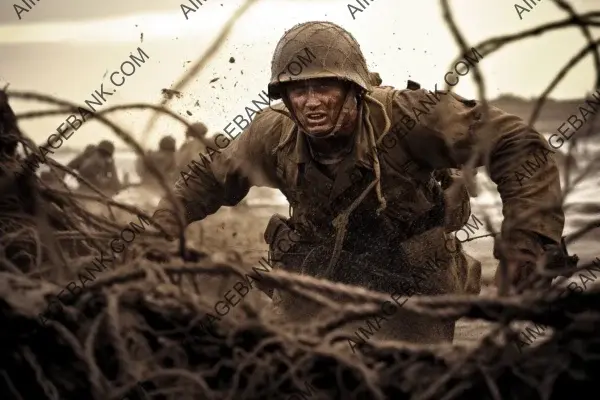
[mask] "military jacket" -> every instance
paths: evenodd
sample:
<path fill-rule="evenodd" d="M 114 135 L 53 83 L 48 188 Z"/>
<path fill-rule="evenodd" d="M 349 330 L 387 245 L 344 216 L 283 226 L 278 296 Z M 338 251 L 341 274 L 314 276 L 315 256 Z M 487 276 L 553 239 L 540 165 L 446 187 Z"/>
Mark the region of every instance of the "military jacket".
<path fill-rule="evenodd" d="M 379 205 L 375 191 L 371 191 L 352 215 L 345 246 L 354 250 L 378 240 L 402 250 L 407 263 L 413 266 L 422 264 L 425 257 L 435 257 L 437 264 L 451 265 L 455 256 L 448 248 L 448 234 L 444 226 L 444 195 L 433 174 L 436 170 L 462 167 L 474 156 L 476 168 L 485 165 L 503 200 L 503 232 L 524 247 L 539 245 L 532 239 L 536 234 L 559 243 L 564 225 L 564 214 L 560 208 L 548 209 L 547 205 L 559 201 L 561 193 L 557 166 L 550 155 L 527 180 L 519 179 L 514 172 L 520 164 L 532 159 L 534 154 L 552 153 L 543 137 L 518 117 L 489 105 L 487 127 L 483 123 L 483 104 L 446 91 L 402 90 L 376 87 L 371 94 L 383 107 L 370 102 L 366 103 L 377 140 L 381 139 L 377 152 L 381 167 L 381 186 L 387 205 L 381 215 L 374 213 Z M 234 206 L 244 198 L 252 185 L 278 188 L 287 198 L 293 210 L 292 221 L 306 236 L 319 241 L 332 241 L 336 235 L 331 221 L 354 200 L 374 177 L 373 154 L 366 136 L 363 121 L 358 124 L 353 151 L 344 161 L 335 179 L 330 179 L 320 171 L 310 154 L 305 136 L 298 131 L 293 121 L 275 110 L 286 110 L 281 102 L 257 114 L 250 126 L 226 148 L 213 153 L 203 170 L 192 170 L 176 183 L 176 195 L 183 201 L 188 224 L 215 212 L 223 205 Z M 424 289 L 424 293 L 448 293 L 456 290 L 458 276 L 462 273 L 451 266 L 443 270 L 430 290 Z M 390 128 L 386 136 L 381 138 L 385 125 L 384 111 L 389 116 Z M 158 208 L 169 207 L 164 199 Z"/>

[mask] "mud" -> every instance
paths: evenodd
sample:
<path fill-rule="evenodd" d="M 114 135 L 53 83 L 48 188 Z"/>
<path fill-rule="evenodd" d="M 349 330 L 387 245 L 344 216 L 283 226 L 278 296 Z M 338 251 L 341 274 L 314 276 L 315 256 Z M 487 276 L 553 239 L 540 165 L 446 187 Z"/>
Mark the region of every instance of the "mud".
<path fill-rule="evenodd" d="M 131 399 L 380 399 L 542 399 L 587 398 L 597 385 L 600 336 L 600 285 L 594 280 L 584 288 L 559 278 L 561 289 L 498 298 L 490 285 L 495 267 L 488 241 L 466 249 L 483 263 L 483 293 L 475 297 L 410 298 L 403 307 L 435 318 L 459 318 L 454 345 L 421 346 L 389 341 L 367 340 L 351 352 L 342 325 L 376 316 L 389 295 L 281 271 L 256 272 L 257 263 L 267 250 L 263 238 L 264 224 L 273 211 L 286 215 L 288 210 L 263 207 L 225 209 L 187 228 L 175 242 L 166 242 L 159 226 L 147 227 L 118 255 L 106 258 L 106 241 L 151 210 L 154 204 L 124 204 L 121 198 L 110 199 L 92 187 L 87 197 L 38 178 L 35 171 L 22 170 L 24 158 L 15 152 L 18 141 L 31 150 L 35 146 L 19 128 L 4 91 L 0 92 L 0 290 L 0 399 L 78 399 L 110 400 Z M 254 287 L 257 280 L 309 299 L 323 306 L 322 317 L 309 324 L 278 324 L 270 299 Z M 569 238 L 576 248 L 589 251 L 597 248 L 598 234 L 597 207 L 591 207 L 591 213 Z M 163 89 L 163 106 L 176 97 L 205 63 L 204 57 L 171 89 Z M 9 92 L 13 98 L 39 100 L 62 106 L 69 113 L 78 109 L 76 105 L 37 93 Z M 487 55 L 507 43 L 534 35 L 525 31 L 510 38 L 493 38 L 475 46 Z M 139 144 L 101 113 L 94 115 L 140 154 Z M 535 326 L 535 342 L 523 344 L 523 327 Z M 572 23 L 584 29 L 593 16 L 588 15 Z M 51 174 L 65 168 L 49 160 Z M 537 35 L 554 29 L 546 25 L 533 33 Z M 591 161 L 587 173 L 594 174 L 598 164 Z M 174 115 L 161 108 L 147 105 L 158 113 Z M 589 128 L 582 136 L 598 135 Z M 477 71 L 474 79 L 482 85 Z M 592 265 L 584 261 L 579 268 Z"/>

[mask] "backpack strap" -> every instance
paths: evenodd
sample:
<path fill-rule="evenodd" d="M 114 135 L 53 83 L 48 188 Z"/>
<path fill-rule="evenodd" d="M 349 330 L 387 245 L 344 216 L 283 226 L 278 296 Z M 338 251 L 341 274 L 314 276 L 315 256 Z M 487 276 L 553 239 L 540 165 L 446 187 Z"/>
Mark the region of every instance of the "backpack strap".
<path fill-rule="evenodd" d="M 390 120 L 391 122 L 392 114 L 393 103 L 393 99 L 395 92 L 395 88 L 388 86 L 382 87 L 375 87 L 373 91 L 369 95 L 379 102 L 384 106 L 385 112 Z M 384 119 L 378 107 L 371 109 L 372 121 L 375 129 L 376 137 L 378 137 L 383 132 L 384 124 Z"/>

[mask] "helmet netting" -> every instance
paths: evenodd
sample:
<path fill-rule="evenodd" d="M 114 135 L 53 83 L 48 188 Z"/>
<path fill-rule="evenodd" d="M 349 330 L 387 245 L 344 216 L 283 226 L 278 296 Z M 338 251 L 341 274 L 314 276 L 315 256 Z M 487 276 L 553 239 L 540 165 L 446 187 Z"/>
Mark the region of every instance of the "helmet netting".
<path fill-rule="evenodd" d="M 289 76 L 289 81 L 305 80 L 317 77 L 313 71 L 318 71 L 320 77 L 332 77 L 352 82 L 367 91 L 371 90 L 369 74 L 365 58 L 356 39 L 343 28 L 330 22 L 322 21 L 314 21 L 296 25 L 282 36 L 275 49 L 272 60 L 272 77 L 269 91 L 275 94 L 274 98 L 280 97 L 281 85 L 286 83 L 279 81 L 279 76 L 289 64 L 297 60 L 298 54 L 307 49 L 316 55 L 316 59 L 311 61 L 297 76 Z"/>

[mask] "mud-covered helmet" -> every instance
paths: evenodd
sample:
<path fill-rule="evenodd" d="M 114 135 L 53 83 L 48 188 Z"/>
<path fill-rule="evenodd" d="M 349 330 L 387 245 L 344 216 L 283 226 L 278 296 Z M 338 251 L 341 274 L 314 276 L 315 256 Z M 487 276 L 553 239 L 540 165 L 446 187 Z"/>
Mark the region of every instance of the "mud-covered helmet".
<path fill-rule="evenodd" d="M 268 88 L 269 97 L 275 100 L 281 99 L 283 83 L 318 78 L 336 78 L 352 82 L 364 90 L 371 91 L 372 87 L 366 61 L 358 43 L 352 35 L 340 26 L 330 22 L 313 21 L 296 25 L 282 36 L 275 49 L 271 66 L 271 78 Z"/>
<path fill-rule="evenodd" d="M 167 135 L 169 136 L 165 136 L 160 140 L 159 144 L 159 148 L 160 150 L 172 152 L 176 151 L 176 142 L 173 136 Z"/>
<path fill-rule="evenodd" d="M 113 145 L 112 141 L 106 140 L 102 140 L 96 147 L 97 150 L 105 153 L 112 156 L 114 154 L 115 148 L 114 143 Z"/>
<path fill-rule="evenodd" d="M 198 123 L 191 124 L 186 131 L 186 137 L 191 137 L 198 138 L 205 137 L 208 131 L 208 129 L 206 125 L 201 122 L 196 122 Z"/>

